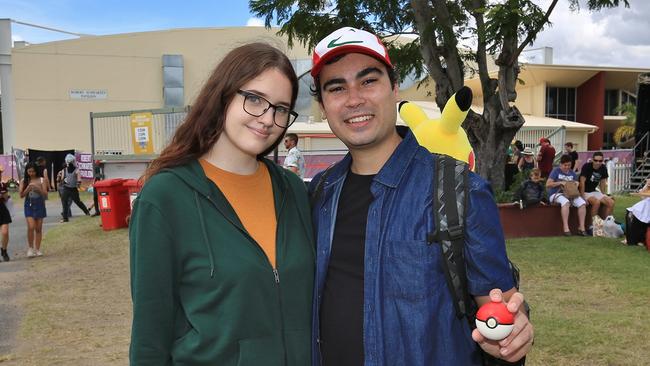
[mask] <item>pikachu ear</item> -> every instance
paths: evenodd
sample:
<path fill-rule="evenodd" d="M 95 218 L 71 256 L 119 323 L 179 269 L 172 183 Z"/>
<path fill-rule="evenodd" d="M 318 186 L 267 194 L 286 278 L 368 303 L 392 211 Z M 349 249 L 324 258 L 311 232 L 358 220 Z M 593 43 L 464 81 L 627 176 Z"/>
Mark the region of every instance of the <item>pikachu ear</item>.
<path fill-rule="evenodd" d="M 400 116 L 404 122 L 408 125 L 411 130 L 413 130 L 423 122 L 429 118 L 427 116 L 421 108 L 415 104 L 407 101 L 401 101 L 398 108 Z"/>
<path fill-rule="evenodd" d="M 441 129 L 449 133 L 453 133 L 458 130 L 465 119 L 471 106 L 472 97 L 472 93 L 470 88 L 463 86 L 458 92 L 451 96 L 444 107 L 440 121 L 441 125 Z"/>

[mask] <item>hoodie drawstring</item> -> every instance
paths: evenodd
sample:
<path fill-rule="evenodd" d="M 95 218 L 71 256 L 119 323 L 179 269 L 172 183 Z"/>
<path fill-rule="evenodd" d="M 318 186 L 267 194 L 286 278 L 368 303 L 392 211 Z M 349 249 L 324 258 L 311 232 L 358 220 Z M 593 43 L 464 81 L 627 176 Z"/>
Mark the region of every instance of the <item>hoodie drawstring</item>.
<path fill-rule="evenodd" d="M 215 267 L 213 255 L 210 246 L 208 238 L 204 220 L 202 211 L 200 205 L 198 192 L 194 190 L 195 202 L 197 207 L 197 211 L 199 216 L 199 220 L 201 227 L 202 232 L 204 239 L 204 243 L 206 247 L 209 256 L 210 266 L 210 278 L 213 278 L 214 274 L 214 269 Z"/>

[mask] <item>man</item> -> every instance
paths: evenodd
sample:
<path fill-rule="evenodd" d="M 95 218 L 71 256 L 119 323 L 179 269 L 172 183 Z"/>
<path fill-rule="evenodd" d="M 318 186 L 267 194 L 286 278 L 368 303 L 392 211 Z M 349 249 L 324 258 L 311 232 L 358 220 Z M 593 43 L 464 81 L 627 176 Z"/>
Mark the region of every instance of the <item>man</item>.
<path fill-rule="evenodd" d="M 549 176 L 546 185 L 549 195 L 549 201 L 553 204 L 557 204 L 561 206 L 561 214 L 563 225 L 563 231 L 565 236 L 570 236 L 571 232 L 568 224 L 568 220 L 570 211 L 570 204 L 579 209 L 578 210 L 579 228 L 578 235 L 583 236 L 587 236 L 585 229 L 586 203 L 577 191 L 574 197 L 568 193 L 567 185 L 572 184 L 578 184 L 578 179 L 577 174 L 570 169 L 571 159 L 568 155 L 562 155 L 560 159 L 560 166 L 554 169 Z"/>
<path fill-rule="evenodd" d="M 566 142 L 564 148 L 564 154 L 565 154 L 571 157 L 571 170 L 577 172 L 579 171 L 580 163 L 579 156 L 577 152 L 573 150 L 574 146 L 572 142 Z"/>
<path fill-rule="evenodd" d="M 604 219 L 608 216 L 612 214 L 614 207 L 614 200 L 602 192 L 607 192 L 607 183 L 608 173 L 604 163 L 603 153 L 598 151 L 593 153 L 591 162 L 588 162 L 583 165 L 580 174 L 580 184 L 579 188 L 582 196 L 591 206 L 590 213 L 592 217 L 597 216 L 601 205 L 606 206 L 605 214 L 602 218 Z M 600 191 L 595 190 L 598 187 Z"/>
<path fill-rule="evenodd" d="M 9 230 L 9 225 L 12 221 L 11 214 L 7 206 L 10 202 L 9 203 L 8 187 L 7 183 L 2 181 L 2 173 L 4 169 L 0 165 L 0 222 L 1 244 L 0 253 L 2 260 L 6 262 L 10 261 L 10 258 L 8 254 Z"/>
<path fill-rule="evenodd" d="M 313 179 L 310 188 L 314 198 L 313 217 L 317 235 L 317 263 L 314 306 L 314 365 L 336 366 L 357 365 L 481 365 L 479 346 L 494 356 L 511 361 L 520 360 L 529 351 L 533 338 L 533 328 L 524 312 L 523 296 L 516 291 L 508 264 L 497 209 L 487 183 L 471 172 L 468 185 L 470 205 L 466 216 L 465 251 L 469 291 L 479 303 L 507 301 L 508 310 L 515 314 L 515 331 L 501 342 L 490 341 L 469 328 L 467 319 L 456 317 L 453 300 L 445 278 L 440 245 L 427 245 L 427 236 L 437 226 L 431 204 L 435 157 L 418 144 L 413 134 L 405 128 L 396 130 L 398 84 L 397 77 L 384 46 L 376 36 L 362 30 L 346 27 L 334 32 L 317 44 L 313 58 L 314 93 L 333 132 L 351 151 L 344 159 Z"/>
<path fill-rule="evenodd" d="M 292 171 L 302 178 L 304 178 L 305 170 L 305 163 L 304 158 L 301 151 L 297 148 L 298 140 L 298 136 L 294 133 L 289 133 L 285 135 L 284 143 L 285 147 L 288 151 L 287 156 L 284 161 L 284 167 Z"/>
<path fill-rule="evenodd" d="M 541 171 L 544 178 L 549 177 L 550 172 L 553 168 L 553 163 L 555 156 L 556 152 L 553 146 L 551 146 L 549 139 L 545 137 L 541 137 L 539 143 L 541 146 L 540 150 L 538 154 L 538 166 Z"/>

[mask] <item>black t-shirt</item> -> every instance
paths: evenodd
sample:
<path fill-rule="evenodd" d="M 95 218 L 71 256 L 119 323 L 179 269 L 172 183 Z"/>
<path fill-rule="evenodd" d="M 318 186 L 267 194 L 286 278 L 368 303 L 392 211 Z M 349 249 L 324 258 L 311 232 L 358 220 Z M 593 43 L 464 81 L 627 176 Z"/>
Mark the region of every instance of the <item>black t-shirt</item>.
<path fill-rule="evenodd" d="M 596 188 L 599 184 L 602 179 L 607 179 L 608 175 L 607 170 L 603 164 L 596 170 L 593 169 L 593 163 L 587 163 L 582 166 L 580 176 L 586 178 L 585 183 L 585 192 L 594 192 Z"/>
<path fill-rule="evenodd" d="M 578 160 L 579 156 L 577 152 L 576 151 L 572 151 L 567 154 L 571 159 L 571 170 L 573 170 L 575 166 L 575 162 Z"/>
<path fill-rule="evenodd" d="M 325 282 L 320 312 L 320 335 L 323 366 L 356 366 L 363 365 L 364 359 L 363 336 L 363 309 L 365 241 L 366 225 L 369 206 L 373 199 L 370 188 L 374 175 L 359 175 L 349 172 L 340 195 L 328 269 Z"/>

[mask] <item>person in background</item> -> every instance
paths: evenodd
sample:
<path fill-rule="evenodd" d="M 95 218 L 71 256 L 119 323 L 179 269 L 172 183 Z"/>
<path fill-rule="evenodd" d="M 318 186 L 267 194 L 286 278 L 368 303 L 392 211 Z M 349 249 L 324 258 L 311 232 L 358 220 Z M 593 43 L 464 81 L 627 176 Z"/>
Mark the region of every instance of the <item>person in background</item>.
<path fill-rule="evenodd" d="M 609 176 L 604 163 L 604 157 L 602 152 L 598 151 L 593 153 L 591 161 L 583 164 L 580 174 L 580 184 L 579 188 L 582 196 L 591 206 L 591 217 L 597 216 L 601 205 L 606 207 L 604 215 L 600 218 L 605 218 L 613 213 L 615 202 L 613 198 L 607 195 L 607 180 Z"/>
<path fill-rule="evenodd" d="M 541 172 L 537 167 L 529 171 L 529 178 L 525 180 L 515 194 L 515 200 L 519 200 L 520 208 L 530 207 L 536 205 L 548 205 L 548 200 L 546 196 L 545 185 L 541 177 Z"/>
<path fill-rule="evenodd" d="M 100 212 L 98 202 L 98 195 L 97 190 L 94 186 L 96 183 L 104 179 L 104 175 L 102 171 L 101 164 L 100 160 L 95 160 L 93 167 L 93 202 L 92 207 L 94 208 L 94 212 L 91 217 L 95 217 L 100 215 Z"/>
<path fill-rule="evenodd" d="M 578 153 L 574 150 L 574 146 L 572 142 L 566 142 L 564 148 L 564 154 L 568 155 L 570 156 L 572 160 L 571 165 L 571 169 L 575 171 L 575 172 L 579 172 L 581 167 Z"/>
<path fill-rule="evenodd" d="M 571 233 L 568 222 L 570 211 L 570 204 L 578 209 L 578 214 L 579 224 L 578 235 L 583 236 L 588 236 L 585 230 L 586 202 L 578 193 L 575 197 L 568 197 L 563 190 L 564 186 L 568 184 L 578 184 L 578 176 L 570 167 L 571 163 L 571 159 L 567 154 L 560 157 L 560 166 L 553 169 L 547 180 L 546 185 L 548 189 L 549 201 L 561 206 L 561 214 L 563 225 L 563 231 L 565 236 L 570 236 Z"/>
<path fill-rule="evenodd" d="M 637 192 L 645 199 L 643 199 L 632 206 L 626 209 L 625 232 L 625 239 L 622 243 L 632 246 L 637 245 L 642 246 L 646 246 L 649 238 L 646 238 L 647 229 L 650 225 L 650 179 L 647 179 L 645 185 Z M 647 249 L 650 250 L 650 245 Z"/>
<path fill-rule="evenodd" d="M 507 190 L 511 186 L 515 176 L 519 171 L 519 163 L 523 156 L 523 152 L 524 148 L 522 142 L 516 139 L 510 148 L 512 152 L 509 154 L 508 161 L 505 167 L 505 186 Z"/>
<path fill-rule="evenodd" d="M 80 200 L 78 188 L 81 184 L 81 178 L 79 170 L 75 164 L 76 160 L 74 156 L 68 153 L 65 158 L 66 165 L 61 172 L 63 190 L 61 200 L 64 205 L 71 201 L 75 203 L 87 216 L 91 214 L 85 204 Z M 68 222 L 71 214 L 71 210 L 64 207 L 63 210 L 63 218 L 60 222 Z"/>
<path fill-rule="evenodd" d="M 263 158 L 281 143 L 285 132 L 298 115 L 293 111 L 298 93 L 298 80 L 290 60 L 279 50 L 265 43 L 252 43 L 235 48 L 225 55 L 204 84 L 184 123 L 180 125 L 170 143 L 145 172 L 143 189 L 134 201 L 129 230 L 133 319 L 129 362 L 134 366 L 187 365 L 266 365 L 305 366 L 311 363 L 311 319 L 314 261 L 313 229 L 309 217 L 309 203 L 304 184 L 297 175 Z"/>
<path fill-rule="evenodd" d="M 40 156 L 36 158 L 36 164 L 38 169 L 40 170 L 39 175 L 43 177 L 46 185 L 48 188 L 48 192 L 51 188 L 52 190 L 51 183 L 49 177 L 49 172 L 47 168 L 47 162 L 45 158 L 41 156 Z"/>
<path fill-rule="evenodd" d="M 287 133 L 284 140 L 284 146 L 289 151 L 284 161 L 284 167 L 292 171 L 298 175 L 301 179 L 304 178 L 305 170 L 305 161 L 302 153 L 297 146 L 298 142 L 298 138 L 297 134 L 293 133 Z"/>
<path fill-rule="evenodd" d="M 4 167 L 0 166 L 0 222 L 1 244 L 0 254 L 2 258 L 2 260 L 6 262 L 10 261 L 10 258 L 8 254 L 9 232 L 9 224 L 12 223 L 12 219 L 11 214 L 7 206 L 9 203 L 8 185 L 2 179 L 2 175 Z"/>
<path fill-rule="evenodd" d="M 554 162 L 556 152 L 549 139 L 545 137 L 541 137 L 539 141 L 540 149 L 537 159 L 539 168 L 541 172 L 543 178 L 547 178 L 553 169 L 553 160 Z"/>
<path fill-rule="evenodd" d="M 66 217 L 68 218 L 72 217 L 71 208 L 72 201 L 70 196 L 65 196 L 66 201 L 64 201 L 64 188 L 63 181 L 65 170 L 68 165 L 64 162 L 60 170 L 57 174 L 56 179 L 57 185 L 57 189 L 61 202 L 62 207 L 61 218 L 60 222 L 66 222 L 62 220 Z"/>
<path fill-rule="evenodd" d="M 534 157 L 534 153 L 532 149 L 530 147 L 526 147 L 523 151 L 522 153 L 522 157 L 519 161 L 518 166 L 519 171 L 529 171 L 535 168 L 537 168 L 537 163 Z"/>
<path fill-rule="evenodd" d="M 25 174 L 19 185 L 19 193 L 21 198 L 24 198 L 24 213 L 27 223 L 27 238 L 28 244 L 27 257 L 30 258 L 43 255 L 41 251 L 42 229 L 43 220 L 47 215 L 45 204 L 48 194 L 47 186 L 43 177 L 38 176 L 39 169 L 34 162 L 29 162 L 25 168 Z"/>

